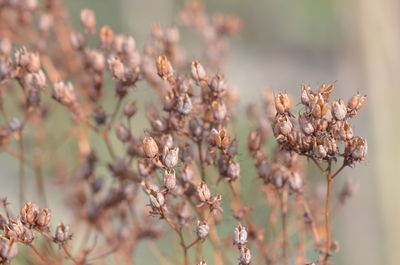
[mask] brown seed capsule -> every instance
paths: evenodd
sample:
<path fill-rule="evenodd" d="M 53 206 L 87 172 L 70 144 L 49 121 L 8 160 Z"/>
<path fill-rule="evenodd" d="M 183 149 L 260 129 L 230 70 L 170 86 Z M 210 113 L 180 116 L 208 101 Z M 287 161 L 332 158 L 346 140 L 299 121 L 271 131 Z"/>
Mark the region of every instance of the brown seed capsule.
<path fill-rule="evenodd" d="M 168 168 L 172 168 L 176 166 L 178 164 L 179 158 L 179 147 L 174 148 L 172 149 L 168 149 L 168 147 L 164 147 L 167 149 L 164 149 L 163 161 L 164 165 Z"/>
<path fill-rule="evenodd" d="M 197 61 L 193 61 L 191 65 L 191 75 L 194 80 L 199 81 L 206 79 L 206 73 L 202 65 Z"/>
<path fill-rule="evenodd" d="M 197 194 L 201 202 L 205 202 L 209 200 L 211 196 L 211 195 L 210 191 L 205 182 L 202 181 L 197 187 Z"/>
<path fill-rule="evenodd" d="M 127 103 L 126 104 L 124 107 L 123 112 L 124 110 L 124 115 L 128 117 L 129 118 L 130 118 L 137 112 L 137 108 L 136 101 L 131 101 Z"/>
<path fill-rule="evenodd" d="M 212 110 L 212 113 L 215 120 L 220 122 L 224 120 L 227 114 L 227 110 L 226 105 L 222 102 L 214 101 L 211 106 Z"/>
<path fill-rule="evenodd" d="M 156 64 L 157 72 L 160 77 L 165 78 L 166 78 L 172 75 L 173 74 L 173 70 L 172 66 L 166 56 L 162 55 L 158 57 Z"/>
<path fill-rule="evenodd" d="M 197 265 L 207 265 L 207 264 L 204 260 L 202 262 L 201 260 L 198 264 L 197 262 Z"/>
<path fill-rule="evenodd" d="M 351 152 L 351 157 L 356 160 L 364 160 L 367 154 L 368 148 L 367 141 L 361 137 L 356 137 L 358 138 L 354 139 L 352 144 L 354 149 L 353 150 L 352 154 Z"/>
<path fill-rule="evenodd" d="M 202 222 L 198 220 L 197 222 L 196 231 L 197 236 L 201 239 L 202 239 L 206 238 L 208 234 L 210 229 L 209 225 L 205 222 Z"/>
<path fill-rule="evenodd" d="M 177 99 L 177 108 L 178 112 L 184 115 L 188 115 L 191 112 L 192 108 L 192 102 L 188 94 L 183 94 L 185 95 L 180 95 Z"/>
<path fill-rule="evenodd" d="M 339 99 L 339 100 L 332 103 L 332 113 L 335 119 L 336 118 L 338 120 L 342 120 L 346 117 L 347 113 L 347 109 L 345 104 L 344 103 L 342 99 Z"/>
<path fill-rule="evenodd" d="M 291 103 L 287 94 L 285 92 L 284 94 L 280 93 L 275 97 L 275 106 L 276 110 L 279 114 L 283 114 L 290 111 Z"/>
<path fill-rule="evenodd" d="M 222 93 L 226 91 L 227 89 L 227 87 L 225 79 L 222 75 L 218 74 L 211 79 L 210 85 L 210 89 L 215 92 L 220 93 Z"/>
<path fill-rule="evenodd" d="M 176 179 L 175 170 L 173 169 L 166 169 L 165 171 L 164 169 L 163 182 L 164 180 L 164 185 L 167 189 L 171 190 L 175 188 L 176 184 Z"/>
<path fill-rule="evenodd" d="M 130 140 L 131 136 L 131 134 L 129 130 L 126 126 L 122 125 L 116 127 L 116 134 L 118 139 L 122 142 L 126 142 Z"/>
<path fill-rule="evenodd" d="M 147 137 L 143 139 L 143 149 L 145 153 L 148 158 L 152 158 L 154 157 L 158 154 L 159 150 L 158 146 L 154 139 L 151 137 Z"/>
<path fill-rule="evenodd" d="M 69 225 L 65 225 L 62 223 L 61 223 L 57 226 L 54 239 L 56 243 L 63 243 L 71 239 L 72 238 L 72 234 L 71 234 Z"/>
<path fill-rule="evenodd" d="M 51 220 L 51 211 L 49 209 L 45 208 L 44 208 L 40 210 L 37 216 L 35 223 L 36 225 L 42 228 L 47 227 Z"/>
<path fill-rule="evenodd" d="M 250 250 L 246 247 L 242 248 L 240 248 L 240 258 L 239 256 L 240 265 L 249 265 L 251 262 L 251 255 Z"/>
<path fill-rule="evenodd" d="M 89 9 L 82 9 L 80 13 L 80 19 L 82 26 L 89 30 L 93 30 L 95 28 L 96 24 L 96 20 L 95 15 L 93 11 Z"/>
<path fill-rule="evenodd" d="M 240 224 L 234 229 L 233 243 L 236 245 L 240 245 L 239 246 L 243 245 L 247 243 L 247 239 L 248 235 L 246 228 Z"/>
<path fill-rule="evenodd" d="M 119 58 L 120 57 L 114 56 L 110 58 L 109 58 L 107 62 L 108 63 L 108 67 L 114 79 L 119 80 L 123 80 L 124 78 L 125 73 L 125 69 L 123 64 Z"/>
<path fill-rule="evenodd" d="M 114 39 L 114 34 L 112 30 L 109 26 L 103 26 L 100 31 L 100 33 L 99 35 L 101 43 L 103 47 L 109 47 L 112 43 Z"/>
<path fill-rule="evenodd" d="M 18 250 L 17 246 L 17 242 L 4 237 L 0 237 L 0 261 L 5 264 L 8 264 L 17 254 Z"/>
<path fill-rule="evenodd" d="M 34 224 L 39 211 L 39 209 L 37 205 L 33 203 L 27 202 L 23 207 L 20 212 L 21 217 L 21 221 L 25 224 L 30 225 L 30 226 Z"/>

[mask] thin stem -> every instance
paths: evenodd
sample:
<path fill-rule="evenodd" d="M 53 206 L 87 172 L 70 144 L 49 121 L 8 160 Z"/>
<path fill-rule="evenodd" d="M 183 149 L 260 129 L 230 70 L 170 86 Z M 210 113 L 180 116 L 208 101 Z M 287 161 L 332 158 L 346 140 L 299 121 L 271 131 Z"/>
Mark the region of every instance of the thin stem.
<path fill-rule="evenodd" d="M 182 246 L 184 254 L 184 265 L 189 265 L 187 250 L 188 250 L 185 244 L 182 232 L 181 230 L 177 228 L 175 224 L 167 217 L 163 208 L 161 208 L 162 218 L 165 219 L 169 226 L 178 234 L 180 241 L 180 245 Z"/>
<path fill-rule="evenodd" d="M 123 98 L 119 97 L 116 105 L 114 110 L 112 114 L 109 122 L 107 126 L 107 128 L 111 128 L 114 121 L 116 117 L 121 106 L 122 100 L 122 99 Z"/>
<path fill-rule="evenodd" d="M 282 239 L 283 237 L 282 244 L 282 252 L 284 263 L 286 265 L 290 264 L 289 263 L 288 258 L 289 260 L 288 251 L 288 241 L 287 222 L 287 189 L 286 191 L 285 189 L 280 192 L 279 196 L 280 200 L 281 217 L 282 229 Z"/>
<path fill-rule="evenodd" d="M 327 176 L 327 192 L 326 196 L 325 213 L 325 221 L 326 239 L 326 243 L 325 256 L 323 261 L 323 265 L 326 265 L 330 256 L 331 240 L 331 233 L 330 214 L 330 204 L 331 196 L 332 182 L 332 178 L 329 173 Z"/>
<path fill-rule="evenodd" d="M 68 258 L 69 259 L 74 263 L 74 264 L 79 265 L 79 264 L 71 254 L 68 249 L 66 245 L 64 244 L 62 244 L 62 247 L 64 251 Z"/>
<path fill-rule="evenodd" d="M 202 140 L 198 140 L 200 141 L 197 141 L 198 150 L 200 163 L 200 169 L 201 177 L 202 181 L 205 181 L 205 174 L 204 161 L 202 147 Z"/>
<path fill-rule="evenodd" d="M 41 254 L 33 244 L 29 244 L 29 246 L 41 260 L 45 263 L 49 265 L 53 265 L 52 264 L 46 257 Z"/>
<path fill-rule="evenodd" d="M 25 161 L 24 148 L 22 131 L 19 131 L 19 140 L 18 138 L 20 157 L 21 157 L 19 165 L 19 194 L 20 206 L 22 209 L 22 207 L 25 202 L 25 171 L 24 169 L 25 165 Z"/>

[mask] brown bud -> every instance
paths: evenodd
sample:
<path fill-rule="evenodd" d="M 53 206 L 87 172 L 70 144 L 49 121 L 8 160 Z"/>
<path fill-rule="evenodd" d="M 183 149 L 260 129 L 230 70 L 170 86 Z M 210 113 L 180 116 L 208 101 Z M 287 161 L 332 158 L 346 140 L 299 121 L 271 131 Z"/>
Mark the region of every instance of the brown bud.
<path fill-rule="evenodd" d="M 242 247 L 244 248 L 240 248 L 240 258 L 239 256 L 240 265 L 249 265 L 251 262 L 251 255 L 250 250 L 246 247 Z"/>
<path fill-rule="evenodd" d="M 116 127 L 116 134 L 118 139 L 122 142 L 126 142 L 130 140 L 131 136 L 131 134 L 129 130 L 126 126 L 122 125 Z"/>
<path fill-rule="evenodd" d="M 148 158 L 152 158 L 154 157 L 158 154 L 159 150 L 158 146 L 154 139 L 151 137 L 147 137 L 143 139 L 143 149 L 145 153 Z"/>
<path fill-rule="evenodd" d="M 177 108 L 178 112 L 184 115 L 188 115 L 191 112 L 192 108 L 192 102 L 188 94 L 183 94 L 185 95 L 180 95 L 177 99 Z"/>
<path fill-rule="evenodd" d="M 225 79 L 222 75 L 218 74 L 211 79 L 210 85 L 210 89 L 215 92 L 220 93 L 222 93 L 226 91 L 227 87 Z"/>
<path fill-rule="evenodd" d="M 211 106 L 212 110 L 212 113 L 215 120 L 220 122 L 224 120 L 227 114 L 227 109 L 224 103 L 222 102 L 214 101 Z"/>
<path fill-rule="evenodd" d="M 236 245 L 240 245 L 239 246 L 243 245 L 247 243 L 247 239 L 248 235 L 246 228 L 240 224 L 234 229 L 233 243 Z"/>

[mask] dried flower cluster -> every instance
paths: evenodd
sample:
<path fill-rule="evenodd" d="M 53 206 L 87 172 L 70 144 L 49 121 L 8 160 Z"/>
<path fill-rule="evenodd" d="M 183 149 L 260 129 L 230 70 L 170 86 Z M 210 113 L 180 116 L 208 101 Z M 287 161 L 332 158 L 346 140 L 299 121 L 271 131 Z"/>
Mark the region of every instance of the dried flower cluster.
<path fill-rule="evenodd" d="M 260 113 L 255 105 L 250 106 L 248 112 L 254 126 L 248 137 L 249 156 L 254 162 L 260 185 L 244 191 L 242 185 L 256 178 L 242 172 L 239 157 L 238 141 L 233 130 L 238 95 L 221 72 L 228 47 L 229 37 L 240 32 L 241 22 L 236 16 L 221 14 L 209 17 L 201 4 L 195 1 L 189 2 L 178 14 L 178 24 L 197 32 L 204 44 L 204 55 L 200 60 L 188 61 L 187 53 L 180 44 L 179 27 L 163 27 L 157 24 L 151 28 L 151 41 L 143 48 L 137 47 L 134 37 L 117 34 L 109 26 L 97 27 L 95 13 L 87 8 L 80 13 L 81 32 L 71 30 L 65 10 L 59 0 L 45 0 L 40 6 L 34 1 L 13 0 L 0 3 L 0 53 L 0 109 L 2 116 L 0 128 L 0 151 L 18 160 L 20 214 L 14 218 L 7 201 L 2 200 L 6 217 L 0 216 L 0 264 L 8 264 L 18 257 L 18 244 L 27 245 L 32 252 L 26 255 L 36 264 L 60 264 L 66 259 L 76 265 L 97 264 L 134 264 L 138 244 L 145 244 L 160 264 L 257 264 L 308 264 L 307 250 L 316 250 L 323 265 L 330 262 L 331 253 L 338 248 L 337 242 L 331 240 L 330 223 L 331 181 L 345 168 L 365 159 L 368 146 L 364 138 L 354 136 L 348 119 L 355 118 L 366 99 L 357 93 L 347 105 L 341 100 L 328 102 L 334 86 L 321 86 L 316 93 L 307 86 L 302 87 L 301 108 L 298 118 L 294 116 L 293 104 L 285 93 L 274 96 L 270 89 L 264 93 L 264 111 Z M 51 211 L 26 201 L 36 201 L 45 208 L 48 204 L 48 189 L 50 185 L 64 194 L 74 219 L 71 226 L 60 224 L 54 229 L 50 229 Z M 306 179 L 305 161 L 301 156 L 313 161 L 327 179 L 327 195 L 318 194 L 318 187 Z M 147 86 L 159 97 L 142 109 L 142 100 L 134 92 Z M 354 192 L 353 184 L 347 181 L 338 198 L 339 205 L 343 205 Z M 138 112 L 146 115 L 150 125 L 141 133 L 135 132 Z M 238 223 L 233 236 L 224 233 L 231 217 Z M 164 234 L 172 237 L 166 253 L 158 241 Z M 272 138 L 273 133 L 279 144 L 272 153 L 265 143 Z M 37 196 L 31 198 L 26 189 L 31 182 L 35 184 Z M 245 193 L 257 194 L 257 202 L 244 200 Z M 268 213 L 267 222 L 262 223 L 256 215 L 261 212 Z M 333 171 L 335 162 L 342 158 L 343 164 L 337 171 Z M 51 248 L 52 243 L 59 245 L 59 250 Z M 62 147 L 63 143 L 69 146 L 72 151 Z M 324 207 L 321 196 L 327 199 Z M 213 250 L 208 254 L 205 246 Z M 114 96 L 110 101 L 110 90 Z"/>

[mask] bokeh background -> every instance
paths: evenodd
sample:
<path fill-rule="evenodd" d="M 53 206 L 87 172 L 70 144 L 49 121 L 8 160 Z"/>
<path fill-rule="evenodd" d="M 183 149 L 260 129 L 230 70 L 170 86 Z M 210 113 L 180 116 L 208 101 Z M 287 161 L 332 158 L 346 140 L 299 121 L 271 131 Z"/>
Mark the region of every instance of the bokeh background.
<path fill-rule="evenodd" d="M 367 161 L 352 170 L 346 169 L 333 189 L 337 193 L 344 178 L 353 177 L 358 183 L 358 193 L 334 219 L 334 237 L 340 242 L 341 250 L 334 258 L 336 264 L 354 264 L 373 265 L 380 264 L 395 265 L 400 264 L 400 191 L 400 157 L 399 124 L 400 74 L 400 2 L 396 0 L 317 1 L 313 0 L 279 1 L 251 0 L 203 0 L 208 12 L 223 12 L 237 14 L 243 20 L 243 33 L 232 41 L 225 77 L 241 94 L 238 123 L 238 138 L 245 140 L 250 126 L 243 113 L 248 102 L 259 101 L 261 88 L 270 87 L 276 90 L 284 90 L 293 95 L 299 95 L 300 84 L 308 84 L 315 88 L 323 83 L 336 83 L 335 96 L 347 99 L 357 90 L 368 95 L 368 102 L 357 120 L 353 122 L 356 133 L 368 139 L 369 152 Z M 175 25 L 175 14 L 185 4 L 184 0 L 69 0 L 64 2 L 70 11 L 71 23 L 79 29 L 79 9 L 90 8 L 95 11 L 98 25 L 108 24 L 117 32 L 132 35 L 140 48 L 148 41 L 150 27 L 155 22 L 165 26 Z M 6 176 L 18 176 L 18 164 L 1 155 L 0 160 L 2 180 Z M 193 59 L 201 53 L 193 36 L 183 34 L 183 45 Z M 255 178 L 251 163 L 246 157 L 246 149 L 241 157 L 243 181 L 250 181 Z M 1 195 L 11 197 L 17 188 L 17 182 L 10 180 L 1 186 Z M 54 199 L 49 203 L 54 204 L 61 200 L 55 189 L 48 194 Z M 151 92 L 141 90 L 138 95 L 151 102 Z"/>

